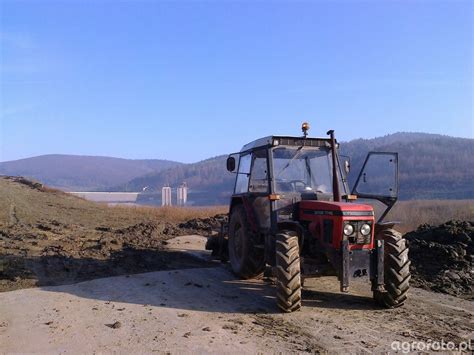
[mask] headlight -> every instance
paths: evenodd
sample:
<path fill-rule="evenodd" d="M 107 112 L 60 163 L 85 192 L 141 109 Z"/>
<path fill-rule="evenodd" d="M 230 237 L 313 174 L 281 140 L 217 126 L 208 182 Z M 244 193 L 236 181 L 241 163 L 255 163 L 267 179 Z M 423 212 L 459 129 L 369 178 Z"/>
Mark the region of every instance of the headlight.
<path fill-rule="evenodd" d="M 346 224 L 344 227 L 343 232 L 346 236 L 350 236 L 354 232 L 354 228 L 352 224 Z"/>
<path fill-rule="evenodd" d="M 362 225 L 360 229 L 361 234 L 365 236 L 369 235 L 371 231 L 371 227 L 370 225 L 365 223 L 365 224 Z"/>

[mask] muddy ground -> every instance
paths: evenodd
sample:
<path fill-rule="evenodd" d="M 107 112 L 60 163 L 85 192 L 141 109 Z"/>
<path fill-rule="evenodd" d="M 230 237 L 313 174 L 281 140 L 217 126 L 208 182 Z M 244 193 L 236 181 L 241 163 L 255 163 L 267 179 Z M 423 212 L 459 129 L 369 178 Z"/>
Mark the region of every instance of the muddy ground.
<path fill-rule="evenodd" d="M 188 228 L 185 224 L 157 221 L 147 216 L 141 216 L 139 209 L 111 208 L 86 201 L 59 191 L 50 190 L 37 183 L 20 178 L 0 178 L 0 292 L 28 287 L 55 285 L 70 283 L 101 277 L 196 266 L 196 261 L 188 255 L 177 255 L 163 250 L 166 240 L 174 236 L 192 234 L 196 230 Z M 213 220 L 204 221 L 208 224 Z M 202 233 L 203 229 L 196 229 Z"/>
<path fill-rule="evenodd" d="M 0 261 L 0 290 L 8 290 L 26 287 L 56 285 L 92 279 L 100 277 L 195 266 L 195 260 L 187 255 L 174 255 L 178 253 L 164 252 L 163 247 L 168 239 L 174 236 L 186 234 L 188 232 L 168 223 L 141 223 L 124 228 L 114 229 L 107 227 L 98 227 L 92 234 L 77 225 L 60 225 L 52 221 L 44 221 L 36 227 L 40 230 L 35 233 L 25 233 L 16 227 L 0 230 L 0 249 L 3 255 Z"/>
<path fill-rule="evenodd" d="M 474 337 L 474 303 L 444 294 L 413 288 L 404 307 L 391 310 L 381 309 L 373 302 L 368 284 L 352 284 L 350 294 L 341 294 L 335 277 L 326 277 L 307 280 L 303 295 L 303 309 L 293 314 L 281 314 L 276 310 L 274 282 L 271 278 L 245 281 L 237 280 L 224 263 L 211 267 L 163 271 L 101 279 L 68 285 L 19 290 L 0 294 L 0 342 L 5 352 L 111 352 L 234 353 L 269 353 L 294 352 L 303 353 L 332 352 L 345 353 L 392 352 L 408 345 L 421 346 L 435 342 L 451 342 L 455 345 L 466 343 Z M 181 251 L 197 244 L 201 250 L 205 242 L 196 237 L 170 239 L 167 245 L 171 251 Z"/>

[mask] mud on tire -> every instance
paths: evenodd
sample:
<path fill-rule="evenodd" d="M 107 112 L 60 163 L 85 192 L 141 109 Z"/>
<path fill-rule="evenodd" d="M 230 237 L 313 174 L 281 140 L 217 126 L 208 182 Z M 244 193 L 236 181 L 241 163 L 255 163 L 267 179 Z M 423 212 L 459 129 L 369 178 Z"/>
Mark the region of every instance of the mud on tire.
<path fill-rule="evenodd" d="M 298 236 L 295 232 L 287 231 L 276 235 L 276 262 L 277 304 L 280 309 L 285 312 L 292 312 L 301 309 L 301 291 L 302 287 L 301 283 L 300 262 L 299 245 Z"/>
<path fill-rule="evenodd" d="M 384 240 L 384 274 L 385 288 L 386 292 L 374 291 L 374 298 L 378 303 L 387 308 L 395 308 L 403 305 L 407 298 L 407 294 L 409 289 L 409 282 L 411 277 L 410 270 L 410 262 L 408 258 L 408 248 L 405 240 L 399 232 L 393 229 L 387 229 L 382 231 L 376 236 L 376 240 Z"/>
<path fill-rule="evenodd" d="M 264 249 L 256 248 L 255 245 L 255 236 L 250 229 L 245 210 L 244 210 L 243 206 L 240 205 L 233 208 L 230 218 L 228 236 L 229 234 L 228 247 L 228 252 L 229 258 L 233 272 L 242 279 L 247 279 L 256 277 L 263 273 L 265 266 L 264 253 Z"/>

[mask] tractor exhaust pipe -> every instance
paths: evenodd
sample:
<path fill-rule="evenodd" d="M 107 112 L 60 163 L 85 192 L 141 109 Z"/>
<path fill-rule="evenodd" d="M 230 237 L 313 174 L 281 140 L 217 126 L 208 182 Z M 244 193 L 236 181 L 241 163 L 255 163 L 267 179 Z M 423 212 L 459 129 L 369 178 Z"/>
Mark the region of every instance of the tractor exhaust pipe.
<path fill-rule="evenodd" d="M 332 157 L 333 179 L 333 198 L 335 202 L 339 202 L 341 201 L 340 192 L 339 181 L 337 173 L 337 151 L 335 138 L 334 134 L 334 130 L 329 130 L 326 135 L 330 135 L 331 147 L 332 153 Z"/>

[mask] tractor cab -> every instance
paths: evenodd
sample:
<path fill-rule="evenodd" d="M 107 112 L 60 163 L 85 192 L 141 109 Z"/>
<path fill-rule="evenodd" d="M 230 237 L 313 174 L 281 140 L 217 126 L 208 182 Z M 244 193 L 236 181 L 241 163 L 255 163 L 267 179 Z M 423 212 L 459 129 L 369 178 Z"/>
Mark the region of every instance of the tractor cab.
<path fill-rule="evenodd" d="M 309 138 L 306 134 L 302 137 L 272 136 L 259 139 L 245 145 L 239 153 L 231 154 L 227 161 L 227 167 L 230 172 L 236 173 L 235 185 L 230 208 L 236 203 L 241 203 L 243 199 L 254 208 L 258 228 L 265 232 L 278 230 L 278 225 L 284 222 L 294 221 L 298 214 L 297 203 L 301 201 L 326 201 L 354 203 L 357 198 L 375 199 L 387 205 L 381 219 L 387 214 L 397 199 L 398 187 L 398 153 L 386 153 L 372 152 L 368 155 L 352 193 L 349 187 L 347 177 L 350 167 L 350 159 L 340 159 L 338 152 L 339 145 L 334 138 L 334 133 L 330 131 L 331 138 Z"/>
<path fill-rule="evenodd" d="M 371 282 L 375 298 L 387 307 L 395 307 L 404 303 L 408 289 L 409 271 L 408 250 L 400 234 L 391 228 L 393 224 L 381 223 L 398 198 L 398 154 L 391 152 L 370 152 L 365 161 L 352 189 L 350 189 L 347 178 L 350 168 L 350 160 L 339 156 L 339 146 L 332 131 L 327 132 L 328 138 L 308 138 L 309 125 L 305 122 L 302 127 L 303 137 L 268 136 L 244 145 L 240 152 L 232 154 L 227 158 L 227 170 L 236 174 L 234 189 L 230 202 L 228 223 L 222 226 L 219 238 L 209 240 L 207 247 L 220 255 L 223 261 L 229 260 L 234 271 L 240 278 L 251 278 L 261 274 L 268 265 L 277 279 L 277 304 L 283 311 L 290 312 L 301 307 L 301 287 L 303 279 L 326 273 L 329 267 L 339 279 L 341 290 L 347 293 L 351 280 L 364 278 Z M 360 198 L 378 201 L 385 205 L 377 221 L 372 205 L 358 202 Z"/>

